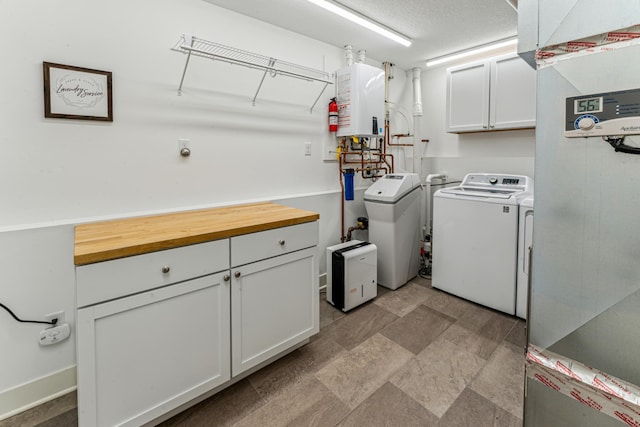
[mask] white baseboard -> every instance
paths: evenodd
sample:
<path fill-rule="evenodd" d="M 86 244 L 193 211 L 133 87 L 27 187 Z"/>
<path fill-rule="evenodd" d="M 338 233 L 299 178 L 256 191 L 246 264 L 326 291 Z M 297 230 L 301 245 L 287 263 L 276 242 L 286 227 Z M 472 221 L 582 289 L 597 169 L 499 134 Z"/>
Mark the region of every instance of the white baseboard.
<path fill-rule="evenodd" d="M 65 369 L 4 391 L 0 393 L 0 421 L 73 391 L 76 389 L 76 366 L 75 365 Z"/>
<path fill-rule="evenodd" d="M 323 289 L 326 287 L 327 281 L 327 274 L 325 273 L 323 273 L 319 275 L 319 289 Z"/>

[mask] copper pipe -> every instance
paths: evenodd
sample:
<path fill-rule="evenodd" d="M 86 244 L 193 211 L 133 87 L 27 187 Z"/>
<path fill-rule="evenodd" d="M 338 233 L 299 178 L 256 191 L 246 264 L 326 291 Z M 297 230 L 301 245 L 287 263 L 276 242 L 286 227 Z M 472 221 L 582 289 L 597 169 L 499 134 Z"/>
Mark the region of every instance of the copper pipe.
<path fill-rule="evenodd" d="M 365 176 L 364 171 L 383 171 L 386 173 L 393 173 L 394 167 L 394 155 L 378 152 L 373 153 L 378 158 L 374 160 L 364 160 L 364 152 L 346 151 L 341 151 L 338 157 L 339 163 L 339 178 L 341 189 L 341 235 L 340 237 L 341 243 L 344 243 L 346 238 L 344 233 L 345 223 L 345 191 L 343 179 L 343 165 L 348 164 L 360 164 L 361 168 L 354 168 L 354 172 L 360 172 L 363 179 L 379 178 L 382 175 Z M 347 160 L 348 155 L 360 155 L 360 161 L 351 161 Z M 365 165 L 375 165 L 375 167 L 368 167 Z M 391 158 L 391 163 L 386 159 Z M 379 166 L 382 162 L 385 166 Z"/>
<path fill-rule="evenodd" d="M 351 235 L 354 230 L 365 230 L 368 228 L 363 225 L 363 224 L 359 224 L 355 226 L 353 226 L 348 228 L 348 230 L 346 238 L 347 241 L 351 241 Z"/>
<path fill-rule="evenodd" d="M 399 138 L 397 139 L 404 137 L 413 137 L 413 135 L 407 134 L 395 134 L 391 136 L 394 138 Z M 414 145 L 413 143 L 403 144 L 398 143 L 396 144 L 390 142 L 388 145 L 391 146 L 409 146 L 413 147 Z"/>

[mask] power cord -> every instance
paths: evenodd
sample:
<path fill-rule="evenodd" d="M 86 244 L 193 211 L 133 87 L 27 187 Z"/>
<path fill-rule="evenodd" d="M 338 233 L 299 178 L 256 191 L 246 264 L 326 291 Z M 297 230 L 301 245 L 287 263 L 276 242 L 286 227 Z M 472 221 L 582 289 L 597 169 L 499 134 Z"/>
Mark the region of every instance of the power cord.
<path fill-rule="evenodd" d="M 41 324 L 56 325 L 58 320 L 57 318 L 52 319 L 52 321 L 45 321 L 29 320 L 25 320 L 21 319 L 14 314 L 13 311 L 6 306 L 4 304 L 0 303 L 0 307 L 4 308 L 16 321 L 23 323 L 34 323 Z"/>
<path fill-rule="evenodd" d="M 613 147 L 615 152 L 621 152 L 629 154 L 640 154 L 640 147 L 629 146 L 629 145 L 624 144 L 625 135 L 620 135 L 618 136 L 603 136 L 602 139 Z"/>

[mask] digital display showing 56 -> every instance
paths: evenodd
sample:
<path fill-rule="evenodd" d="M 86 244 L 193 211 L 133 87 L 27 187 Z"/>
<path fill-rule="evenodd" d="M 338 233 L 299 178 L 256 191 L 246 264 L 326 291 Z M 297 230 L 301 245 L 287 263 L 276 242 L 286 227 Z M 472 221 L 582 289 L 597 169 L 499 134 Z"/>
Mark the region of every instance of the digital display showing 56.
<path fill-rule="evenodd" d="M 603 97 L 594 97 L 592 98 L 588 98 L 578 99 L 574 100 L 574 114 L 592 113 L 601 112 L 603 111 Z"/>

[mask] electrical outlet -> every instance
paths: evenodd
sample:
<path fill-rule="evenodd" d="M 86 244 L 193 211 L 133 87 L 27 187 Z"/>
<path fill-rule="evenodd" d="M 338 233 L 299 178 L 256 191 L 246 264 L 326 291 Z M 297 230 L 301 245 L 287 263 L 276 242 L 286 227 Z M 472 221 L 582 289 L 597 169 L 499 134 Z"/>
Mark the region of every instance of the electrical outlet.
<path fill-rule="evenodd" d="M 311 142 L 305 142 L 305 156 L 311 156 Z"/>
<path fill-rule="evenodd" d="M 56 325 L 60 325 L 64 323 L 65 323 L 65 315 L 64 311 L 58 311 L 60 312 L 56 312 L 45 315 L 45 320 L 50 322 L 54 320 L 52 319 L 57 319 Z"/>
<path fill-rule="evenodd" d="M 70 335 L 70 328 L 69 324 L 65 323 L 59 323 L 57 326 L 42 330 L 39 337 L 39 345 L 45 346 L 57 343 L 66 340 Z"/>

